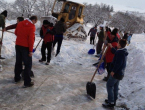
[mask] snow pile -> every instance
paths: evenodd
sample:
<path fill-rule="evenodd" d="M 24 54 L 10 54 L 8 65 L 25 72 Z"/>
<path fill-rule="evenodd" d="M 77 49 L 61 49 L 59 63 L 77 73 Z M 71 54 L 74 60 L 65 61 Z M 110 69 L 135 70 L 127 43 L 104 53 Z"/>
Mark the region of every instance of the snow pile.
<path fill-rule="evenodd" d="M 129 52 L 128 60 L 127 65 L 127 66 L 124 79 L 120 82 L 120 92 L 119 90 L 120 96 L 118 104 L 126 108 L 129 108 L 131 110 L 144 110 L 145 108 L 145 100 L 144 102 L 145 97 L 144 92 L 145 94 L 145 69 L 144 71 L 145 63 L 145 49 L 144 51 L 145 45 L 145 36 L 143 35 L 133 35 L 132 41 L 131 43 L 127 48 Z"/>
<path fill-rule="evenodd" d="M 68 64 L 72 62 L 74 62 L 78 63 L 79 62 L 75 59 L 81 58 L 82 54 L 82 53 L 86 53 L 86 56 L 88 51 L 91 47 L 92 48 L 94 47 L 90 45 L 88 46 L 86 41 L 86 43 L 82 42 L 76 42 L 72 40 L 68 41 L 64 40 L 62 44 L 61 52 L 59 56 L 58 54 L 58 57 L 52 57 L 51 63 L 53 64 L 54 63 L 58 62 L 62 65 Z M 3 45 L 2 52 L 2 56 L 8 59 L 13 58 L 11 57 L 15 56 L 15 44 L 16 38 L 15 34 L 10 33 L 6 32 L 4 34 Z M 41 48 L 42 42 L 41 42 L 38 47 L 36 51 L 33 56 L 34 59 L 40 59 L 41 57 Z M 39 30 L 37 30 L 35 40 L 34 49 L 40 40 L 41 39 L 37 33 L 39 33 Z M 7 20 L 6 24 L 8 27 L 8 25 L 16 23 L 16 21 L 15 20 L 9 21 Z M 36 25 L 36 29 L 39 28 L 40 24 L 40 22 L 37 22 Z M 55 47 L 55 52 L 56 50 L 57 44 Z M 13 32 L 15 31 L 13 30 L 9 30 Z"/>
<path fill-rule="evenodd" d="M 70 38 L 72 37 L 76 37 L 77 35 L 77 38 L 81 38 L 86 39 L 87 35 L 86 37 L 86 31 L 84 27 L 85 26 L 79 23 L 75 23 L 74 25 L 67 29 L 66 34 L 67 32 L 66 37 L 70 37 L 68 36 L 71 35 Z"/>

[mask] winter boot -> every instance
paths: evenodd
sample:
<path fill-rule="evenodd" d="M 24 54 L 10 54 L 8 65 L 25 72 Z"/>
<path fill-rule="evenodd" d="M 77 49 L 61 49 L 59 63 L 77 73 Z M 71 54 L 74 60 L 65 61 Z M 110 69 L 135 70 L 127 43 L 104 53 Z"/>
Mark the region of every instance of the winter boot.
<path fill-rule="evenodd" d="M 31 87 L 34 86 L 34 82 L 30 82 L 30 84 L 26 85 L 23 86 L 23 88 Z"/>
<path fill-rule="evenodd" d="M 38 61 L 42 63 L 46 60 L 41 60 L 43 59 L 40 60 Z"/>
<path fill-rule="evenodd" d="M 109 80 L 107 79 L 109 78 L 105 77 L 104 76 L 103 81 L 107 81 L 106 82 Z"/>
<path fill-rule="evenodd" d="M 109 103 L 108 99 L 105 99 L 105 103 Z M 114 106 L 116 106 L 116 100 L 114 103 Z"/>
<path fill-rule="evenodd" d="M 21 77 L 20 76 L 18 80 L 18 78 L 14 78 L 14 80 L 15 84 L 19 83 L 21 81 Z"/>
<path fill-rule="evenodd" d="M 110 109 L 114 108 L 114 103 L 106 103 L 101 105 L 105 108 L 110 108 Z"/>
<path fill-rule="evenodd" d="M 54 56 L 57 57 L 57 55 L 60 53 L 58 53 Z"/>
<path fill-rule="evenodd" d="M 96 57 L 100 57 L 101 54 L 97 54 L 97 55 L 94 56 Z"/>
<path fill-rule="evenodd" d="M 45 65 L 49 65 L 49 62 L 46 62 Z"/>

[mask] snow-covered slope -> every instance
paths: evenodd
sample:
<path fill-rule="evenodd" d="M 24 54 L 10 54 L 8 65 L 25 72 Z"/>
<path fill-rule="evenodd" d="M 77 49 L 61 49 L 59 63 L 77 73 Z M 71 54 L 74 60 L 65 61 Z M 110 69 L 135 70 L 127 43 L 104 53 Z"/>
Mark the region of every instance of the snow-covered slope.
<path fill-rule="evenodd" d="M 141 35 L 133 35 L 133 37 L 130 45 L 127 47 L 129 52 L 128 60 L 127 65 L 125 76 L 123 80 L 121 81 L 120 86 L 120 94 L 121 98 L 120 99 L 122 104 L 126 106 L 128 106 L 126 107 L 131 109 L 129 110 L 145 110 L 145 100 L 144 102 L 145 97 L 144 93 L 145 93 L 145 59 L 145 49 L 144 51 L 145 45 L 145 35 L 143 34 L 139 34 Z"/>

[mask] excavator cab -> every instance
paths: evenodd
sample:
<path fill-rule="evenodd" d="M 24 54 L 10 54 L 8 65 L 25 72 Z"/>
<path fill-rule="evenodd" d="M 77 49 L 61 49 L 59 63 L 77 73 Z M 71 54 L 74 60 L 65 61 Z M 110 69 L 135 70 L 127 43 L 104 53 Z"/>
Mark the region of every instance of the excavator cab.
<path fill-rule="evenodd" d="M 85 6 L 82 4 L 76 3 L 71 1 L 67 1 L 63 2 L 63 5 L 61 10 L 60 13 L 56 13 L 54 12 L 55 4 L 58 2 L 56 1 L 55 0 L 54 6 L 52 10 L 52 16 L 56 17 L 59 21 L 62 17 L 66 20 L 65 21 L 67 28 L 71 27 L 72 25 L 76 23 L 80 23 L 83 24 L 83 18 L 84 18 L 83 14 L 84 8 Z"/>

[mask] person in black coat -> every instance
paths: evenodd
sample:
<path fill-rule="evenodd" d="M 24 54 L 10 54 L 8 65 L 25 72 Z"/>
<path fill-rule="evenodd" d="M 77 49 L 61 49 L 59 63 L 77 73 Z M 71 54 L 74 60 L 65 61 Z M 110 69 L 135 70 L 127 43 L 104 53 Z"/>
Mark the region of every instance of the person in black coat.
<path fill-rule="evenodd" d="M 60 21 L 57 22 L 54 27 L 54 30 L 53 30 L 55 34 L 53 45 L 53 49 L 54 48 L 56 43 L 58 43 L 57 47 L 57 51 L 55 56 L 57 56 L 60 52 L 61 46 L 63 39 L 63 34 L 64 34 L 66 30 L 66 26 L 64 22 L 65 22 L 64 18 L 61 18 Z"/>
<path fill-rule="evenodd" d="M 127 40 L 129 35 L 128 33 L 125 33 L 123 37 L 123 39 Z"/>
<path fill-rule="evenodd" d="M 103 107 L 110 108 L 114 108 L 114 107 L 116 104 L 116 102 L 118 98 L 118 89 L 120 80 L 122 80 L 123 79 L 126 66 L 127 59 L 128 53 L 126 48 L 125 47 L 127 43 L 128 42 L 124 39 L 121 39 L 118 44 L 117 46 L 118 50 L 117 50 L 114 48 L 113 48 L 111 44 L 107 44 L 113 49 L 111 49 L 112 53 L 115 53 L 115 55 L 111 64 L 110 67 L 111 74 L 107 82 L 107 86 L 106 84 L 107 87 L 108 99 L 105 100 L 106 103 L 101 105 L 103 105 Z"/>
<path fill-rule="evenodd" d="M 94 42 L 97 31 L 97 26 L 92 28 L 91 28 L 88 34 L 88 37 L 90 34 L 90 44 L 93 44 L 94 46 Z"/>
<path fill-rule="evenodd" d="M 100 31 L 98 35 L 98 39 L 97 48 L 96 46 L 97 53 L 96 57 L 100 57 L 100 55 L 102 50 L 102 46 L 104 41 L 105 36 L 104 35 L 104 30 L 103 26 L 100 26 Z"/>

